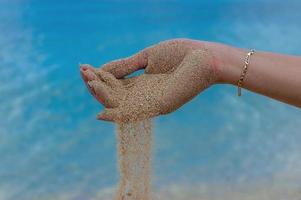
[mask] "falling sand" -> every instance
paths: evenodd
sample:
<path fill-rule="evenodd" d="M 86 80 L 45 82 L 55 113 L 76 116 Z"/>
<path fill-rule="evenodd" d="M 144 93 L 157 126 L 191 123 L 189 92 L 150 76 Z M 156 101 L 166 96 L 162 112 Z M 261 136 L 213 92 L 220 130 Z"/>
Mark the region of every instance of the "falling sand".
<path fill-rule="evenodd" d="M 152 137 L 151 128 L 151 120 L 150 119 L 146 120 L 137 122 L 119 123 L 117 129 L 118 152 L 119 160 L 119 166 L 120 180 L 116 200 L 150 200 L 151 170 L 151 135 Z"/>

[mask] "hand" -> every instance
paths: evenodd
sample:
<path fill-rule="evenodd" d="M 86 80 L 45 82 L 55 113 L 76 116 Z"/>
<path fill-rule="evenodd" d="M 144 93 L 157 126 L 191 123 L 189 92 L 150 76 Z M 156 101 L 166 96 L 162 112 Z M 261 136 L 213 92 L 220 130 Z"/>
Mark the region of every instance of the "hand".
<path fill-rule="evenodd" d="M 206 88 L 218 81 L 219 75 L 218 71 L 214 65 L 213 56 L 209 49 L 202 43 L 190 40 L 171 40 L 159 44 L 146 49 L 129 58 L 112 62 L 104 65 L 101 69 L 96 69 L 88 65 L 81 65 L 81 74 L 90 91 L 106 108 L 104 112 L 98 115 L 98 119 L 113 121 L 119 121 L 140 120 L 172 112 L 184 104 Z M 119 79 L 133 72 L 145 68 L 145 74 L 129 79 Z"/>

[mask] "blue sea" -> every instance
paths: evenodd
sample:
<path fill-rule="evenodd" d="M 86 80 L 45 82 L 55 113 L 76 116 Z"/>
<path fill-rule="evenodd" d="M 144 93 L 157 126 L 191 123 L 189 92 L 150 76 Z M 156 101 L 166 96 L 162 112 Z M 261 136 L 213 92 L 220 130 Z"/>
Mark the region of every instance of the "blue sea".
<path fill-rule="evenodd" d="M 97 67 L 111 60 L 129 56 L 140 50 L 163 40 L 175 38 L 188 38 L 220 42 L 239 47 L 297 55 L 301 55 L 301 1 L 263 0 L 188 0 L 184 1 L 134 0 L 92 0 L 88 1 L 80 0 L 0 0 L 0 200 L 105 200 L 118 182 L 115 129 L 112 123 L 97 121 L 95 117 L 103 108 L 88 92 L 79 74 L 79 63 L 89 63 Z M 153 188 L 167 194 L 165 199 L 188 199 L 197 191 L 210 191 L 220 187 L 234 193 L 239 192 L 241 186 L 250 187 L 264 185 L 282 195 L 293 190 L 297 197 L 301 198 L 301 110 L 244 90 L 242 97 L 236 97 L 236 87 L 225 85 L 218 85 L 210 88 L 174 113 L 156 118 L 154 122 L 153 167 Z M 262 195 L 270 196 L 260 186 Z M 194 199 L 202 198 L 197 195 Z M 289 200 L 293 198 L 282 197 Z"/>

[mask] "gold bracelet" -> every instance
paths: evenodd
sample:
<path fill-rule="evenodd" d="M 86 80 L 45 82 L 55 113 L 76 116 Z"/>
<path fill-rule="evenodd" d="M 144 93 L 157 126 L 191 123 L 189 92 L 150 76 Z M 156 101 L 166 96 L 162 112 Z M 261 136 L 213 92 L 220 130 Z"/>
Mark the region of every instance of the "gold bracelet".
<path fill-rule="evenodd" d="M 253 48 L 250 52 L 248 52 L 246 57 L 245 60 L 244 64 L 245 64 L 243 68 L 242 72 L 240 76 L 240 78 L 237 83 L 238 95 L 239 96 L 241 96 L 241 89 L 243 85 L 243 82 L 247 72 L 250 61 L 251 54 L 252 55 L 253 55 L 255 51 Z"/>

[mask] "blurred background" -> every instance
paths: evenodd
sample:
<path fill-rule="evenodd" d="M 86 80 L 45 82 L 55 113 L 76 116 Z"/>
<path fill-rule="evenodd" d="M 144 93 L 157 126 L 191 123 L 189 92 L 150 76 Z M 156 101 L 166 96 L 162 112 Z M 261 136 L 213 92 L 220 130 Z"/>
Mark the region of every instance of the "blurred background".
<path fill-rule="evenodd" d="M 99 66 L 108 61 L 128 56 L 148 46 L 167 39 L 181 37 L 220 42 L 240 47 L 298 55 L 301 55 L 301 1 L 263 0 L 202 0 L 171 1 L 147 0 L 142 1 L 60 0 L 0 0 L 0 200 L 44 200 L 48 199 L 67 200 L 110 200 L 118 180 L 116 156 L 114 124 L 97 121 L 94 116 L 103 108 L 87 91 L 79 75 L 79 63 L 89 63 L 95 66 Z M 155 193 L 163 199 L 232 199 L 236 197 L 240 199 L 301 199 L 301 110 L 291 106 L 245 91 L 240 99 L 236 95 L 236 87 L 221 85 L 210 88 L 189 103 L 170 115 L 159 117 L 154 120 L 153 173 L 153 185 Z"/>

